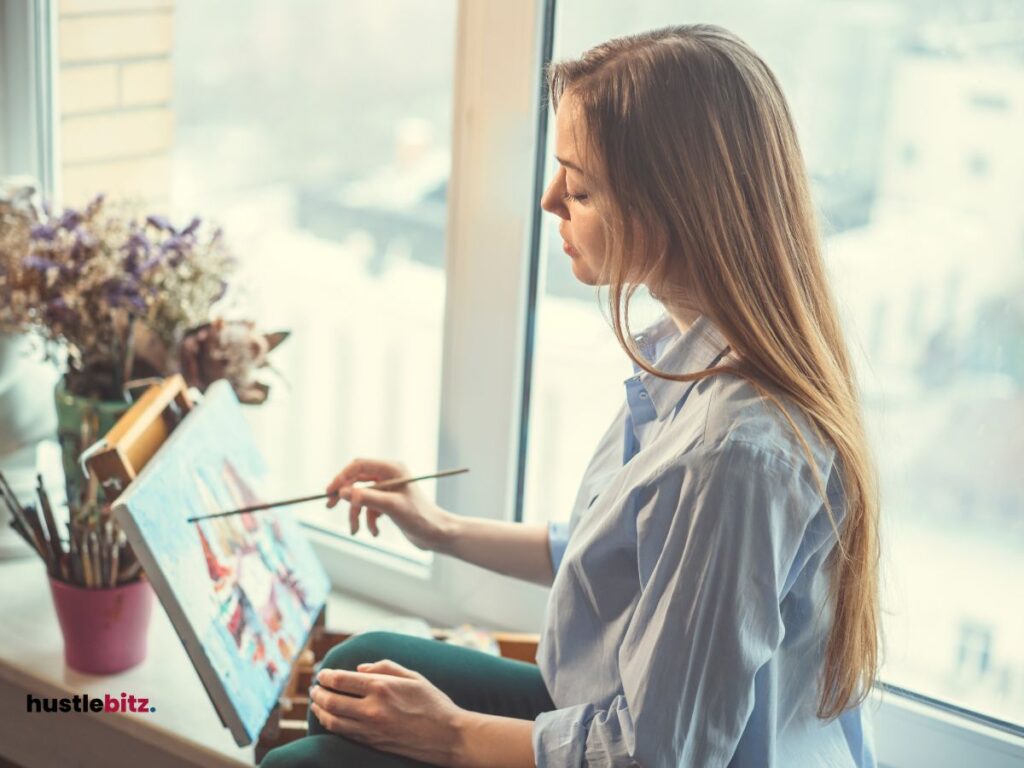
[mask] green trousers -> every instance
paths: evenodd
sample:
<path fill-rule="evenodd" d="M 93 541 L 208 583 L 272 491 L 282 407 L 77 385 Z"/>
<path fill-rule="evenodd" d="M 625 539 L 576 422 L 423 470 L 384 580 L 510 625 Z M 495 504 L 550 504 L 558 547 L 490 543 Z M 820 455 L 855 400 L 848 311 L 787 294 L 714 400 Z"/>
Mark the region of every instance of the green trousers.
<path fill-rule="evenodd" d="M 322 664 L 322 668 L 355 670 L 357 664 L 387 659 L 419 672 L 445 693 L 461 708 L 484 713 L 532 720 L 542 712 L 555 709 L 538 668 L 532 664 L 501 658 L 475 650 L 451 645 L 444 642 L 388 632 L 375 631 L 358 634 L 330 649 Z M 260 768 L 408 768 L 427 764 L 389 753 L 379 751 L 324 729 L 311 711 L 308 716 L 309 735 L 268 752 L 260 764 Z"/>

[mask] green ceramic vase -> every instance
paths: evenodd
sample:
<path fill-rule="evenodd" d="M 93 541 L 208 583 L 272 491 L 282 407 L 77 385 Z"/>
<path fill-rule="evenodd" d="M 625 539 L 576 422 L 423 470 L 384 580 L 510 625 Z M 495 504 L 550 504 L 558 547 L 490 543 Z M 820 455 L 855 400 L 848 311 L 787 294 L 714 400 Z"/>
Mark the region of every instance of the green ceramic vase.
<path fill-rule="evenodd" d="M 130 408 L 130 403 L 122 400 L 106 401 L 74 395 L 68 392 L 63 377 L 57 382 L 54 392 L 57 416 L 57 431 L 62 453 L 63 466 L 69 503 L 79 504 L 85 485 L 85 478 L 78 461 L 83 451 L 97 441 L 109 431 L 124 412 Z"/>

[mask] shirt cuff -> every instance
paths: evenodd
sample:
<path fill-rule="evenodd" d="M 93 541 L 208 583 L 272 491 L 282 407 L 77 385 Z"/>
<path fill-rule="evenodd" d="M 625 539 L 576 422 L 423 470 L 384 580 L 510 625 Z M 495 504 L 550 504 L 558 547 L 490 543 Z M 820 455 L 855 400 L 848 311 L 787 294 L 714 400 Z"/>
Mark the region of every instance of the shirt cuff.
<path fill-rule="evenodd" d="M 568 543 L 569 535 L 569 528 L 568 523 L 552 521 L 548 523 L 548 533 L 549 551 L 553 569 L 556 574 Z"/>
<path fill-rule="evenodd" d="M 594 712 L 592 704 L 583 704 L 541 713 L 534 720 L 532 731 L 532 742 L 536 768 L 573 768 L 581 765 L 584 757 L 587 734 L 586 724 L 593 716 Z"/>

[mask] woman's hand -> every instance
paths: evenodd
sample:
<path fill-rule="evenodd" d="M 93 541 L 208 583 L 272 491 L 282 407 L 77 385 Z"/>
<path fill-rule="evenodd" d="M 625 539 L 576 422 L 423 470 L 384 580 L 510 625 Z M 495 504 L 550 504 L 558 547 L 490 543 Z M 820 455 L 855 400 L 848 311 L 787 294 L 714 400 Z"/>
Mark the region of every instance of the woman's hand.
<path fill-rule="evenodd" d="M 343 468 L 327 487 L 327 493 L 333 495 L 328 499 L 327 508 L 333 508 L 341 498 L 350 502 L 350 528 L 353 535 L 359 530 L 360 511 L 365 507 L 367 527 L 375 537 L 380 533 L 376 522 L 381 515 L 387 515 L 414 545 L 423 550 L 441 550 L 448 542 L 455 520 L 455 516 L 433 503 L 415 483 L 409 483 L 386 491 L 353 486 L 356 482 L 388 480 L 410 475 L 407 469 L 401 462 L 366 459 L 356 459 Z"/>
<path fill-rule="evenodd" d="M 432 764 L 451 765 L 461 737 L 460 724 L 464 711 L 420 673 L 406 668 L 393 661 L 385 660 L 359 665 L 356 671 L 324 669 L 317 674 L 318 685 L 311 686 L 310 699 L 311 710 L 325 729 L 375 748 Z"/>

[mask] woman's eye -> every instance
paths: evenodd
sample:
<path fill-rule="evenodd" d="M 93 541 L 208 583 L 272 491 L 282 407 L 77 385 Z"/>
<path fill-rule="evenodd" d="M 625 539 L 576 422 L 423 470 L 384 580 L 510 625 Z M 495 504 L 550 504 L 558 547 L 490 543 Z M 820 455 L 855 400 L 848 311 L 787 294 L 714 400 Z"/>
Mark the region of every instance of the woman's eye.
<path fill-rule="evenodd" d="M 562 195 L 564 201 L 582 202 L 588 199 L 588 195 L 584 194 L 572 194 L 567 191 Z"/>

